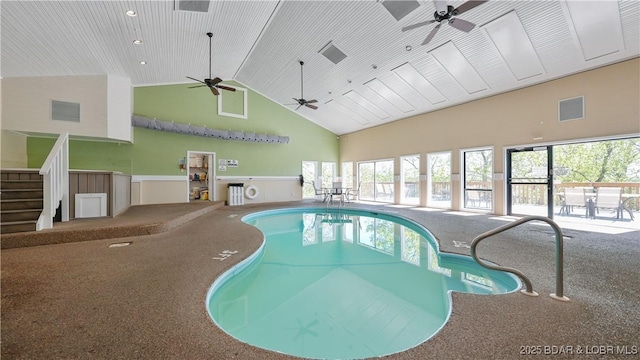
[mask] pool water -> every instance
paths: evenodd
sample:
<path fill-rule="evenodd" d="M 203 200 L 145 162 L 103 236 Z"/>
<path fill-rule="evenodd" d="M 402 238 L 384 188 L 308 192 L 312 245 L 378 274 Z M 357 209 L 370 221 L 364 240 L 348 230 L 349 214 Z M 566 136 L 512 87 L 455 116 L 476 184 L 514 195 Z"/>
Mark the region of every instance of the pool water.
<path fill-rule="evenodd" d="M 234 338 L 258 347 L 305 358 L 346 359 L 376 357 L 403 351 L 416 346 L 433 336 L 446 322 L 451 310 L 450 291 L 484 294 L 500 294 L 515 291 L 521 284 L 513 275 L 480 267 L 469 257 L 451 254 L 440 254 L 433 236 L 426 229 L 407 219 L 391 215 L 345 209 L 322 209 L 273 210 L 244 216 L 243 221 L 260 229 L 265 234 L 265 242 L 258 252 L 217 279 L 207 295 L 207 307 L 210 315 L 217 325 Z"/>

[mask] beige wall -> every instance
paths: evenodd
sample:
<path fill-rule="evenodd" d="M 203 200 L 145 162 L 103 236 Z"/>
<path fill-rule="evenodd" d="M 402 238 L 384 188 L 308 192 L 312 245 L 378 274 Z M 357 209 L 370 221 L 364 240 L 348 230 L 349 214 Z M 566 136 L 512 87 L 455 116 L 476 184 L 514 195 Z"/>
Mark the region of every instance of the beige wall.
<path fill-rule="evenodd" d="M 454 175 L 460 173 L 460 149 L 494 146 L 494 173 L 504 173 L 504 150 L 515 145 L 544 144 L 602 137 L 612 137 L 640 133 L 640 58 L 631 60 L 522 89 L 390 123 L 340 137 L 340 160 L 357 162 L 364 160 L 394 158 L 396 165 L 395 174 L 400 174 L 399 155 L 422 154 L 421 174 L 426 174 L 426 152 L 452 151 Z M 585 96 L 585 119 L 561 122 L 557 121 L 558 101 L 578 96 Z M 494 182 L 494 195 L 495 213 L 504 214 L 504 180 Z M 453 209 L 459 209 L 460 182 L 453 182 Z M 425 193 L 426 186 L 422 183 L 421 194 Z M 396 195 L 399 187 L 396 183 Z"/>
<path fill-rule="evenodd" d="M 159 204 L 170 203 L 180 203 L 187 202 L 188 186 L 188 182 L 186 179 L 182 180 L 160 179 L 151 179 L 152 176 L 146 177 L 150 179 L 140 180 L 133 176 L 131 182 L 131 205 Z"/>
<path fill-rule="evenodd" d="M 298 177 L 293 177 L 289 178 L 283 177 L 275 177 L 239 178 L 225 178 L 216 181 L 216 200 L 228 200 L 228 189 L 227 184 L 232 183 L 243 183 L 245 190 L 251 186 L 255 186 L 258 192 L 254 199 L 249 199 L 246 195 L 245 191 L 244 204 L 251 204 L 271 202 L 293 201 L 302 199 L 302 189 Z"/>
<path fill-rule="evenodd" d="M 272 177 L 238 178 L 225 177 L 216 181 L 216 195 L 212 200 L 221 201 L 226 201 L 228 197 L 227 184 L 232 183 L 244 183 L 245 190 L 250 186 L 255 186 L 259 192 L 253 200 L 243 195 L 245 204 L 302 200 L 302 188 L 297 177 Z M 174 176 L 133 176 L 131 184 L 131 205 L 174 203 L 188 202 L 188 193 L 187 189 L 189 184 L 186 178 L 181 180 Z"/>
<path fill-rule="evenodd" d="M 102 75 L 89 76 L 29 77 L 3 79 L 1 99 L 2 107 L 2 129 L 26 132 L 56 134 L 67 132 L 72 136 L 82 136 L 131 141 L 131 84 L 129 79 L 118 77 Z M 51 120 L 51 100 L 80 103 L 80 122 Z"/>
<path fill-rule="evenodd" d="M 1 160 L 0 165 L 1 168 L 27 168 L 27 137 L 10 131 L 2 130 L 1 133 L 0 144 L 1 142 L 0 157 Z"/>

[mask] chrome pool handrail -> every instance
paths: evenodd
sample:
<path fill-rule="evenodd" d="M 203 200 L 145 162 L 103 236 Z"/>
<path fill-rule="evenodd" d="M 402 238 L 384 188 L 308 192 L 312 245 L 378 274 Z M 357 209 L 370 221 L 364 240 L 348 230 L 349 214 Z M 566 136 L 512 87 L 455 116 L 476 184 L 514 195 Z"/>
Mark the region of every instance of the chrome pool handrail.
<path fill-rule="evenodd" d="M 538 294 L 534 291 L 530 280 L 520 271 L 513 268 L 489 264 L 484 262 L 479 259 L 476 253 L 476 248 L 479 242 L 484 239 L 500 233 L 525 223 L 532 221 L 542 221 L 548 223 L 554 230 L 556 241 L 556 292 L 549 295 L 554 299 L 562 301 L 569 301 L 569 298 L 563 295 L 563 236 L 560 227 L 552 220 L 546 217 L 538 216 L 527 216 L 513 222 L 481 234 L 474 239 L 470 246 L 471 255 L 478 264 L 489 269 L 508 272 L 517 276 L 525 283 L 525 290 L 521 290 L 522 293 L 531 296 L 538 296 Z"/>

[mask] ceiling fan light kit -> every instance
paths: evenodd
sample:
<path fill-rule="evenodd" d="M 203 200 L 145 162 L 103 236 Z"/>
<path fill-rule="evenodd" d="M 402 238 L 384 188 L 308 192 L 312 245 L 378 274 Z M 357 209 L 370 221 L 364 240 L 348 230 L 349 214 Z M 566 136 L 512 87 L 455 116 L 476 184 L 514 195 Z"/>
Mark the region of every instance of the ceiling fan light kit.
<path fill-rule="evenodd" d="M 476 25 L 466 20 L 455 17 L 484 3 L 489 0 L 471 0 L 466 2 L 455 8 L 451 5 L 447 5 L 446 1 L 436 0 L 434 2 L 436 9 L 434 13 L 434 19 L 407 26 L 402 28 L 402 32 L 408 31 L 414 29 L 437 22 L 438 23 L 431 31 L 422 43 L 422 45 L 426 45 L 434 38 L 444 20 L 451 26 L 463 32 L 470 32 Z"/>

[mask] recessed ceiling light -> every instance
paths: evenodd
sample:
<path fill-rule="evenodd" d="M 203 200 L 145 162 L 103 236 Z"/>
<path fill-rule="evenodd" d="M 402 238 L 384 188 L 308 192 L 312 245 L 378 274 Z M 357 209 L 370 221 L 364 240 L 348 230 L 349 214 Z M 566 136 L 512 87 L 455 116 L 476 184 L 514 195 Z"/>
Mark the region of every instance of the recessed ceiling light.
<path fill-rule="evenodd" d="M 147 63 L 146 61 L 140 61 L 139 64 L 144 65 L 148 64 Z"/>
<path fill-rule="evenodd" d="M 405 47 L 406 51 L 411 51 L 412 49 L 413 48 L 409 45 L 408 45 Z"/>
<path fill-rule="evenodd" d="M 143 40 L 138 39 L 134 39 L 136 40 L 133 40 L 133 43 L 137 45 L 144 43 L 141 41 Z"/>
<path fill-rule="evenodd" d="M 132 10 L 129 10 L 124 13 L 128 16 L 133 17 L 137 16 L 137 15 L 136 11 Z"/>
<path fill-rule="evenodd" d="M 376 70 L 377 69 L 377 65 L 373 64 L 372 67 L 372 69 Z"/>

